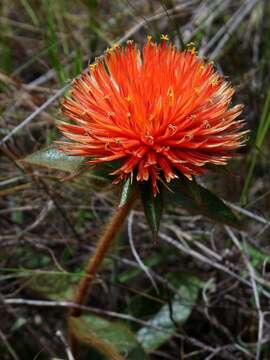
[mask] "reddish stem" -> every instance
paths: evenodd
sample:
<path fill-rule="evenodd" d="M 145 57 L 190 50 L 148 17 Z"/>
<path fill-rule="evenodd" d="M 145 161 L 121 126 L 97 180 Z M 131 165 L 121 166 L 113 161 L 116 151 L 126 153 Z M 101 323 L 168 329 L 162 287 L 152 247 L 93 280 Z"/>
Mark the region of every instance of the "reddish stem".
<path fill-rule="evenodd" d="M 86 265 L 85 271 L 84 275 L 80 281 L 76 292 L 75 297 L 73 302 L 79 306 L 84 304 L 90 287 L 93 280 L 103 260 L 109 249 L 112 242 L 119 231 L 127 216 L 133 206 L 137 196 L 135 192 L 122 207 L 118 208 L 111 218 L 103 234 L 98 241 L 95 249 L 93 254 L 91 254 Z M 75 355 L 78 346 L 77 340 L 74 336 L 69 325 L 69 342 L 72 353 Z M 81 314 L 81 309 L 76 308 L 72 308 L 70 312 L 70 317 L 79 317 Z"/>

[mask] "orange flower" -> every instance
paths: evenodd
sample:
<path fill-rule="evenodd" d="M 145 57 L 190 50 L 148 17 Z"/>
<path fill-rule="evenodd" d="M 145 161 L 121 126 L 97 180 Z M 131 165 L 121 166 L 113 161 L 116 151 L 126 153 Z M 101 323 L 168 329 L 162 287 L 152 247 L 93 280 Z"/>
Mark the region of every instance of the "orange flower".
<path fill-rule="evenodd" d="M 89 157 L 88 164 L 96 164 L 121 159 L 119 168 L 111 174 L 117 176 L 115 182 L 125 179 L 132 173 L 136 176 L 137 181 L 151 180 L 154 195 L 158 192 L 157 180 L 169 182 L 181 173 L 191 179 L 193 175 L 203 173 L 205 163 L 223 165 L 233 156 L 233 151 L 244 143 L 242 130 L 243 120 L 236 120 L 242 110 L 242 105 L 230 106 L 234 90 L 214 69 L 212 64 L 205 63 L 202 59 L 198 58 L 193 47 L 189 46 L 186 51 L 178 51 L 167 41 L 167 37 L 163 36 L 161 44 L 152 43 L 151 36 L 140 52 L 131 40 L 122 48 L 117 45 L 107 51 L 105 55 L 90 66 L 87 72 L 83 72 L 78 79 L 74 80 L 69 96 L 65 98 L 62 104 L 62 111 L 73 123 L 60 122 L 59 127 L 65 136 L 72 141 L 63 143 L 62 148 L 67 154 Z"/>

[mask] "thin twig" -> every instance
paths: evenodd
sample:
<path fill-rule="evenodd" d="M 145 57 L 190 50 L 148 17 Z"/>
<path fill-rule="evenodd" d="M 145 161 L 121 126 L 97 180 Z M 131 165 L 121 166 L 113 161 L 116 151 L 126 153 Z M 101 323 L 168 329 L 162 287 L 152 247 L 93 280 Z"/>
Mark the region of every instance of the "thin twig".
<path fill-rule="evenodd" d="M 130 315 L 109 311 L 88 306 L 80 305 L 71 302 L 65 301 L 58 301 L 36 300 L 20 298 L 11 298 L 9 299 L 3 299 L 3 303 L 11 305 L 29 306 L 40 307 L 54 307 L 67 308 L 72 309 L 72 308 L 96 314 L 105 315 L 111 317 L 133 322 L 143 326 L 157 330 L 166 333 L 169 329 L 158 326 L 151 324 L 148 322 L 134 317 Z M 216 351 L 216 349 L 196 339 L 177 333 L 173 335 L 181 340 L 185 340 L 200 348 L 204 349 L 205 351 L 212 352 Z"/>
<path fill-rule="evenodd" d="M 10 138 L 20 130 L 22 129 L 41 113 L 48 107 L 64 93 L 68 87 L 68 85 L 67 85 L 62 88 L 58 90 L 55 94 L 46 101 L 23 121 L 8 133 L 0 142 L 0 146 L 1 146 L 7 142 Z"/>
<path fill-rule="evenodd" d="M 218 57 L 219 53 L 229 39 L 233 33 L 238 27 L 243 20 L 252 10 L 259 0 L 247 0 L 239 10 L 239 13 L 235 14 L 235 17 L 232 17 L 225 26 L 226 26 L 225 33 L 214 50 L 213 51 L 209 56 L 210 59 L 215 59 Z M 230 24 L 228 24 L 229 22 L 230 20 Z"/>
<path fill-rule="evenodd" d="M 263 224 L 270 226 L 270 222 L 269 220 L 262 217 L 256 214 L 252 213 L 252 212 L 241 207 L 232 203 L 225 201 L 224 201 L 226 204 L 236 211 L 246 216 Z"/>
<path fill-rule="evenodd" d="M 134 212 L 132 211 L 128 219 L 128 234 L 129 242 L 131 249 L 133 255 L 139 266 L 149 279 L 155 289 L 156 292 L 159 293 L 159 291 L 156 283 L 150 272 L 148 267 L 144 265 L 143 261 L 141 260 L 139 255 L 136 250 L 133 239 L 132 231 L 132 227 Z"/>
<path fill-rule="evenodd" d="M 256 276 L 255 271 L 251 263 L 250 262 L 248 257 L 240 243 L 238 239 L 235 235 L 233 231 L 228 226 L 224 226 L 228 234 L 232 241 L 236 246 L 241 253 L 246 266 L 250 274 L 250 277 L 254 296 L 255 300 L 255 304 L 258 314 L 258 334 L 257 343 L 256 360 L 260 360 L 261 356 L 261 350 L 263 335 L 263 325 L 264 317 L 262 312 L 261 309 L 260 299 L 256 281 Z"/>
<path fill-rule="evenodd" d="M 68 360 L 75 360 L 66 340 L 63 335 L 61 331 L 59 330 L 57 330 L 56 334 L 60 339 L 63 344 L 64 344 L 66 353 L 67 355 Z"/>
<path fill-rule="evenodd" d="M 15 351 L 10 344 L 5 335 L 1 330 L 0 328 L 0 338 L 5 345 L 8 351 L 14 360 L 19 360 L 19 357 Z"/>
<path fill-rule="evenodd" d="M 192 249 L 186 247 L 181 244 L 167 235 L 161 232 L 160 232 L 159 236 L 166 242 L 173 246 L 183 253 L 184 253 L 197 259 L 213 267 L 226 273 L 240 282 L 252 288 L 252 286 L 251 282 L 246 279 L 242 277 L 225 266 L 213 260 L 208 258 Z M 262 294 L 268 298 L 269 300 L 270 298 L 270 293 L 264 289 L 261 289 Z M 259 281 L 258 280 L 262 283 L 264 283 L 263 279 L 259 278 L 256 275 L 256 281 Z"/>

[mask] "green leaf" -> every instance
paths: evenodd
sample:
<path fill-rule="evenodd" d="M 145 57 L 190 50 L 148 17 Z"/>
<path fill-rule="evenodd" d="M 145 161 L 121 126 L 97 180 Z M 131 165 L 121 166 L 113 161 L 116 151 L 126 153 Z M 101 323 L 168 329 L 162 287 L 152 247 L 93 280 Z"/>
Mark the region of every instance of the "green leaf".
<path fill-rule="evenodd" d="M 265 251 L 265 253 L 261 250 L 250 244 L 246 242 L 243 242 L 243 244 L 241 244 L 242 251 L 246 253 L 247 253 L 254 268 L 258 268 L 260 269 L 263 265 L 264 264 L 270 263 L 270 257 Z"/>
<path fill-rule="evenodd" d="M 121 194 L 120 198 L 119 207 L 121 207 L 125 205 L 132 191 L 133 187 L 132 178 L 129 176 L 126 180 L 123 185 Z"/>
<path fill-rule="evenodd" d="M 143 183 L 140 188 L 141 190 L 141 197 L 145 215 L 146 219 L 151 230 L 155 241 L 157 240 L 160 223 L 162 212 L 163 206 L 162 195 L 160 192 L 155 198 L 151 189 L 151 185 L 148 181 L 147 183 Z"/>
<path fill-rule="evenodd" d="M 31 278 L 26 286 L 35 292 L 40 295 L 54 301 L 63 301 L 72 300 L 74 293 L 78 280 L 78 275 L 76 274 L 64 273 L 60 272 L 48 271 L 47 273 L 45 272 L 42 274 L 34 274 Z"/>
<path fill-rule="evenodd" d="M 237 228 L 242 228 L 239 220 L 225 203 L 220 198 L 210 191 L 202 186 L 198 184 L 194 181 L 189 180 L 184 177 L 182 177 L 174 182 L 170 187 L 173 191 L 168 193 L 168 197 L 173 201 L 179 204 L 188 210 L 195 214 L 203 215 L 207 217 L 215 222 L 223 224 L 227 224 Z"/>
<path fill-rule="evenodd" d="M 137 334 L 137 338 L 140 343 L 146 352 L 150 352 L 158 348 L 172 337 L 176 330 L 176 326 L 184 324 L 190 315 L 197 299 L 200 288 L 194 279 L 190 278 L 184 280 L 178 290 L 178 294 L 174 296 L 171 304 L 171 308 L 167 305 L 162 306 L 158 313 L 146 323 L 150 326 L 146 326 L 140 329 Z"/>
<path fill-rule="evenodd" d="M 70 319 L 70 327 L 73 334 L 80 341 L 94 348 L 110 360 L 122 360 L 126 359 L 131 360 L 147 360 L 148 357 L 132 332 L 125 325 L 115 322 L 111 322 L 98 316 L 90 315 L 86 315 L 79 318 L 74 317 Z"/>
<path fill-rule="evenodd" d="M 33 165 L 49 168 L 51 168 L 63 171 L 71 172 L 75 172 L 79 167 L 82 163 L 85 157 L 77 156 L 70 156 L 66 155 L 61 151 L 55 147 L 49 147 L 36 152 L 27 156 L 20 161 Z"/>

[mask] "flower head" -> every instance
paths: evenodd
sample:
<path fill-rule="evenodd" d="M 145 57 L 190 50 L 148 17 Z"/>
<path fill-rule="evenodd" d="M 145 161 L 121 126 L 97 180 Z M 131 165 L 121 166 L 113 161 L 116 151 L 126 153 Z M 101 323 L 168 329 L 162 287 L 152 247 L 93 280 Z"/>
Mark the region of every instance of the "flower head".
<path fill-rule="evenodd" d="M 206 63 L 196 55 L 194 48 L 189 45 L 186 51 L 179 51 L 168 42 L 168 38 L 164 36 L 161 44 L 153 43 L 149 37 L 141 52 L 131 40 L 123 48 L 117 45 L 110 49 L 74 81 L 69 95 L 62 103 L 62 110 L 71 122 L 60 122 L 59 127 L 65 137 L 73 141 L 63 143 L 62 148 L 67 154 L 89 157 L 87 163 L 94 164 L 109 162 L 119 159 L 119 167 L 113 173 L 116 182 L 125 179 L 132 173 L 138 181 L 151 181 L 154 194 L 158 192 L 158 180 L 169 182 L 181 173 L 191 179 L 193 175 L 201 174 L 206 164 L 224 165 L 233 155 L 234 150 L 243 145 L 243 120 L 236 120 L 242 110 L 242 105 L 230 106 L 234 90 L 214 69 L 212 63 Z"/>

